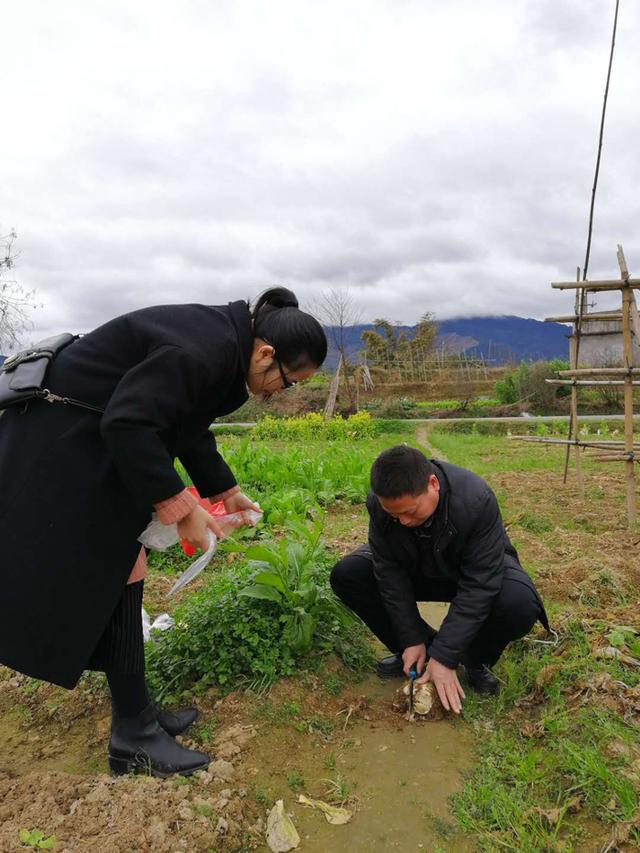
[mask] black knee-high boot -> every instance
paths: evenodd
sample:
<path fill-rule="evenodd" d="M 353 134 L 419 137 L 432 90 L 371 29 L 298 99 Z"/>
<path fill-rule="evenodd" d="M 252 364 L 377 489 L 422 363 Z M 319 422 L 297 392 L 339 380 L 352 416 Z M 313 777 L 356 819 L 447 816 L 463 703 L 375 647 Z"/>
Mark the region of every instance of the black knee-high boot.
<path fill-rule="evenodd" d="M 109 765 L 112 772 L 118 775 L 133 772 L 142 772 L 163 778 L 176 773 L 186 775 L 206 768 L 211 760 L 207 754 L 183 748 L 159 722 L 160 710 L 150 702 L 144 675 L 144 650 L 141 617 L 142 593 L 143 582 L 127 585 L 92 657 L 93 668 L 105 670 L 112 695 L 113 705 L 112 727 L 109 745 Z M 190 711 L 191 720 L 175 718 L 169 721 L 176 733 L 183 730 L 196 716 Z"/>

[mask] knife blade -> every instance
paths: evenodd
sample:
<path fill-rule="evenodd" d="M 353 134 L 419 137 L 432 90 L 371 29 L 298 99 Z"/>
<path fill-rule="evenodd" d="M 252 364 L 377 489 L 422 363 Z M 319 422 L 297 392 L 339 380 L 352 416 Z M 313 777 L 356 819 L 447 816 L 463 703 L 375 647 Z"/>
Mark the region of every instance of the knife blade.
<path fill-rule="evenodd" d="M 413 700 L 414 686 L 414 682 L 417 676 L 417 671 L 414 665 L 410 670 L 409 676 L 410 680 L 409 691 L 409 715 L 413 715 Z"/>

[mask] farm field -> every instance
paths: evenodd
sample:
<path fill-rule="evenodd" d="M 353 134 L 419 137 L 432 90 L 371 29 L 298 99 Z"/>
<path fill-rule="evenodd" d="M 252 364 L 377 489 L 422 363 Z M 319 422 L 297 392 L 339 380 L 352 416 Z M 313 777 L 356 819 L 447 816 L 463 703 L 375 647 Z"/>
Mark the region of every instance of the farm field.
<path fill-rule="evenodd" d="M 0 668 L 0 851 L 51 849 L 58 851 L 265 851 L 266 813 L 282 798 L 301 836 L 300 850 L 397 851 L 608 851 L 636 848 L 640 842 L 640 669 L 632 662 L 640 656 L 638 532 L 627 532 L 621 468 L 585 461 L 586 497 L 580 501 L 571 482 L 562 486 L 563 449 L 509 441 L 504 437 L 394 424 L 385 429 L 362 417 L 322 438 L 308 418 L 289 428 L 268 423 L 248 437 L 220 437 L 221 450 L 249 495 L 260 501 L 266 515 L 260 528 L 223 545 L 208 570 L 172 600 L 164 596 L 189 561 L 177 547 L 151 558 L 144 603 L 152 618 L 168 610 L 177 625 L 148 644 L 148 674 L 156 695 L 168 704 L 195 700 L 202 717 L 186 741 L 213 753 L 210 771 L 192 779 L 110 778 L 105 771 L 110 708 L 103 677 L 88 673 L 72 694 Z M 383 683 L 370 674 L 377 649 L 361 626 L 336 606 L 326 582 L 332 562 L 366 539 L 365 498 L 369 466 L 380 450 L 403 440 L 424 448 L 428 454 L 468 467 L 487 479 L 496 491 L 510 535 L 545 600 L 558 644 L 548 644 L 541 628 L 509 648 L 495 671 L 502 683 L 500 697 L 479 699 L 467 693 L 462 719 L 411 725 L 390 706 L 397 682 Z M 301 793 L 354 811 L 349 824 L 332 827 L 318 812 L 296 802 Z M 255 574 L 258 561 L 263 575 L 279 571 L 288 579 L 283 591 L 265 592 Z"/>

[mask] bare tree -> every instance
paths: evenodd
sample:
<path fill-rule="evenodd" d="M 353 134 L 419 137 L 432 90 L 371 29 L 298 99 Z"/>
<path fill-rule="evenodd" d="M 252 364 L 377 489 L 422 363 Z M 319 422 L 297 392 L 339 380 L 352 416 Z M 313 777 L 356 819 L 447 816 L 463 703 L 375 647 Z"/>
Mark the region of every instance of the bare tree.
<path fill-rule="evenodd" d="M 347 289 L 335 288 L 324 292 L 315 306 L 315 312 L 327 329 L 328 335 L 341 356 L 346 388 L 350 409 L 355 410 L 356 404 L 356 397 L 353 382 L 352 367 L 349 362 L 347 349 L 348 343 L 348 331 L 357 325 L 361 318 L 361 311 L 355 301 L 351 292 Z"/>
<path fill-rule="evenodd" d="M 0 236 L 0 353 L 9 351 L 17 347 L 21 340 L 21 336 L 31 327 L 30 312 L 37 307 L 33 302 L 34 292 L 25 290 L 17 281 L 7 277 L 7 273 L 14 268 L 15 258 L 13 247 L 17 236 L 13 230 L 7 234 Z"/>

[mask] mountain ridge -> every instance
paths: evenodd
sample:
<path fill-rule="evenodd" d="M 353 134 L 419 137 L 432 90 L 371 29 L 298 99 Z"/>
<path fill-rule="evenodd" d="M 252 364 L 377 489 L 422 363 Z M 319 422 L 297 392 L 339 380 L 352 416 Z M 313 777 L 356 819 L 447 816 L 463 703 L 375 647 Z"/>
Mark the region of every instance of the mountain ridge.
<path fill-rule="evenodd" d="M 437 322 L 438 328 L 436 347 L 454 354 L 463 353 L 469 357 L 483 357 L 491 364 L 500 365 L 512 362 L 546 360 L 557 358 L 568 359 L 570 326 L 511 315 L 494 315 L 479 317 L 461 317 Z M 353 359 L 362 348 L 361 332 L 373 330 L 373 324 L 360 324 L 344 329 L 347 354 Z M 339 357 L 333 334 L 334 327 L 326 327 L 329 343 L 329 351 L 325 365 L 329 369 L 335 369 Z M 412 338 L 418 326 L 398 325 L 397 329 Z"/>

